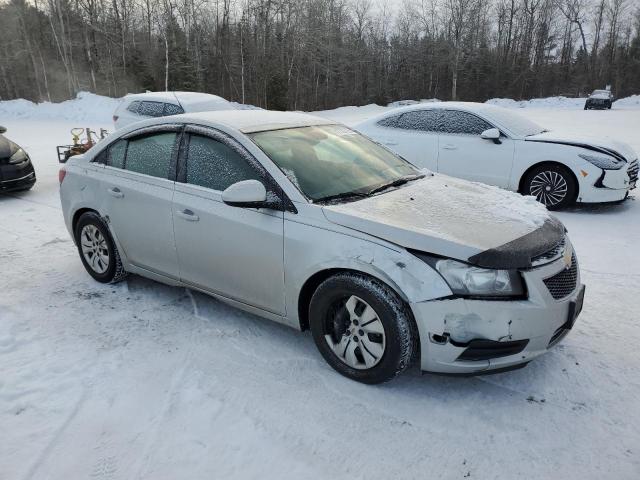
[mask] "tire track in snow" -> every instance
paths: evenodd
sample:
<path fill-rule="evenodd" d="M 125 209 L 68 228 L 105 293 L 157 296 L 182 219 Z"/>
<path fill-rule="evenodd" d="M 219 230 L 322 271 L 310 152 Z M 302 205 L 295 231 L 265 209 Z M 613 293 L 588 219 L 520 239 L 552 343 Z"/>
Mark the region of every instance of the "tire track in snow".
<path fill-rule="evenodd" d="M 180 362 L 181 366 L 179 370 L 172 376 L 169 388 L 165 395 L 157 418 L 153 423 L 152 430 L 145 443 L 137 468 L 135 469 L 136 473 L 133 477 L 139 479 L 143 478 L 149 466 L 155 447 L 158 443 L 162 426 L 166 421 L 172 406 L 176 400 L 179 393 L 180 387 L 184 384 L 188 368 L 193 362 L 193 355 L 197 329 L 194 324 L 189 337 L 188 346 Z M 196 319 L 201 320 L 197 304 L 190 290 L 185 288 L 187 295 L 191 301 L 193 309 L 193 315 Z"/>
<path fill-rule="evenodd" d="M 76 416 L 77 416 L 88 397 L 88 389 L 84 386 L 81 396 L 75 404 L 72 410 L 60 427 L 56 431 L 27 473 L 23 478 L 25 480 L 29 480 L 34 479 L 36 474 L 47 459 L 52 451 L 56 446 L 58 444 L 59 440 Z"/>

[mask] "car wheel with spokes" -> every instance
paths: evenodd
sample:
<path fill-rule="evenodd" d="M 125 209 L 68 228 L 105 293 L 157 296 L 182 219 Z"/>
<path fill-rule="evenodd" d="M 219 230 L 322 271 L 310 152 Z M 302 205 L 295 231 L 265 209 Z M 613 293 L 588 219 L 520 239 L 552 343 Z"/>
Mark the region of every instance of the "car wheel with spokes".
<path fill-rule="evenodd" d="M 82 263 L 89 274 L 96 280 L 102 283 L 115 283 L 123 279 L 127 274 L 123 267 L 119 254 L 107 227 L 101 217 L 96 212 L 86 212 L 79 218 L 75 228 L 75 238 Z"/>
<path fill-rule="evenodd" d="M 327 362 L 336 370 L 347 377 L 364 383 L 373 384 L 388 381 L 404 370 L 410 363 L 417 348 L 417 335 L 414 321 L 405 305 L 395 292 L 381 282 L 365 275 L 353 273 L 341 273 L 327 279 L 318 287 L 311 300 L 309 310 L 310 325 L 316 345 Z"/>
<path fill-rule="evenodd" d="M 561 165 L 555 164 L 545 164 L 532 169 L 526 176 L 523 183 L 523 193 L 534 196 L 538 201 L 546 206 L 550 210 L 556 210 L 568 207 L 575 202 L 577 194 L 577 187 L 575 179 L 569 170 Z"/>

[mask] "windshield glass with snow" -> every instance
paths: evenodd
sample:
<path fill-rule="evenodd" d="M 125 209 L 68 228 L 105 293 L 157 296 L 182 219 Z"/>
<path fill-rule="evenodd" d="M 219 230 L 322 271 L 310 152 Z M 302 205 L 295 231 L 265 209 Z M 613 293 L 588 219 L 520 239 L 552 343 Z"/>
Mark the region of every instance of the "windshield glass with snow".
<path fill-rule="evenodd" d="M 393 186 L 424 175 L 414 166 L 363 136 L 343 126 L 330 125 L 294 128 L 253 133 L 249 135 L 253 140 L 287 176 L 306 197 L 314 201 L 319 201 L 368 195 L 388 185 Z"/>
<path fill-rule="evenodd" d="M 534 122 L 525 118 L 518 114 L 503 108 L 496 107 L 492 108 L 487 108 L 486 113 L 490 118 L 515 134 L 519 136 L 528 136 L 533 135 L 547 131 L 545 128 Z"/>

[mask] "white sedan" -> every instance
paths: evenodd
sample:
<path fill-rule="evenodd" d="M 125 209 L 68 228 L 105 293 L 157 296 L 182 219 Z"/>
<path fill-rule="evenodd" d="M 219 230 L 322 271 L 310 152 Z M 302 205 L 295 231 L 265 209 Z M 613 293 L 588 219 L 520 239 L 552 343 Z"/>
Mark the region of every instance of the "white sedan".
<path fill-rule="evenodd" d="M 355 125 L 356 129 L 399 154 L 417 166 L 460 178 L 477 181 L 534 196 L 550 209 L 561 209 L 576 202 L 593 203 L 622 201 L 635 186 L 638 175 L 638 156 L 629 145 L 606 138 L 584 138 L 575 135 L 552 132 L 509 110 L 486 104 L 455 102 L 429 103 L 394 109 Z"/>
<path fill-rule="evenodd" d="M 237 104 L 232 103 L 221 97 L 210 94 L 195 92 L 168 91 L 166 92 L 150 92 L 135 94 L 128 94 L 122 99 L 113 115 L 114 128 L 119 129 L 132 123 L 150 118 L 168 116 L 186 113 L 190 113 L 207 111 L 234 110 L 238 108 Z"/>

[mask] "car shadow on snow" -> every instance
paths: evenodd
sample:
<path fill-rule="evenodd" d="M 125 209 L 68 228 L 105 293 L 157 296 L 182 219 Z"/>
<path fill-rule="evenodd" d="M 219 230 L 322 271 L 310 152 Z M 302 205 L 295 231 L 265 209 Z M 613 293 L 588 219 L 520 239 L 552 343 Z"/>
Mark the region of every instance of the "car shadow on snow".
<path fill-rule="evenodd" d="M 309 389 L 310 382 L 316 388 L 328 389 L 342 396 L 357 398 L 363 395 L 379 401 L 383 404 L 400 400 L 404 402 L 423 402 L 428 399 L 437 403 L 453 405 L 459 403 L 461 409 L 470 401 L 488 399 L 501 405 L 532 403 L 528 398 L 541 399 L 536 393 L 539 387 L 546 386 L 559 370 L 558 366 L 564 356 L 549 352 L 550 359 L 541 358 L 521 370 L 493 375 L 473 377 L 463 377 L 423 374 L 416 363 L 408 370 L 392 381 L 379 385 L 364 385 L 342 377 L 327 364 L 317 350 L 309 331 L 300 332 L 286 326 L 237 309 L 205 294 L 178 287 L 170 287 L 132 274 L 127 280 L 129 293 L 154 297 L 161 305 L 170 303 L 186 295 L 191 302 L 184 300 L 185 317 L 177 320 L 183 324 L 185 332 L 193 327 L 193 321 L 188 318 L 189 313 L 198 323 L 198 340 L 205 350 L 210 342 L 224 342 L 230 349 L 224 360 L 238 368 L 263 370 L 263 381 L 281 381 L 280 375 L 286 376 L 286 381 L 292 389 Z"/>
<path fill-rule="evenodd" d="M 603 203 L 579 203 L 571 207 L 564 209 L 559 213 L 567 213 L 586 214 L 597 215 L 618 214 L 626 212 L 633 208 L 636 208 L 636 200 L 635 196 L 631 196 L 619 202 Z"/>

